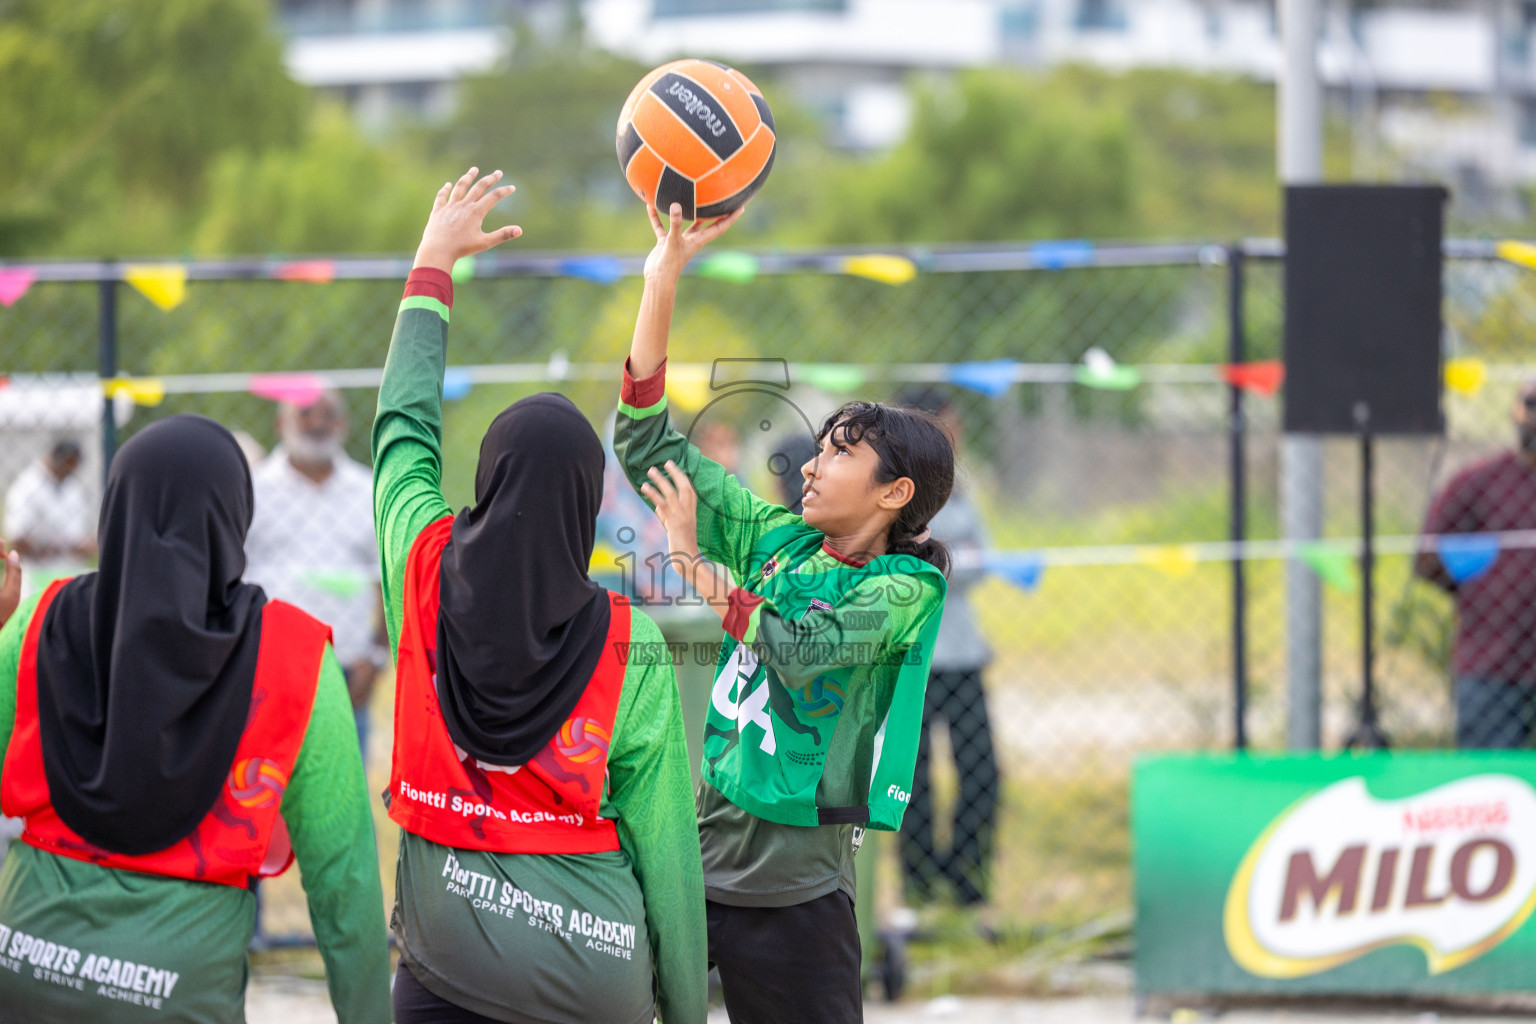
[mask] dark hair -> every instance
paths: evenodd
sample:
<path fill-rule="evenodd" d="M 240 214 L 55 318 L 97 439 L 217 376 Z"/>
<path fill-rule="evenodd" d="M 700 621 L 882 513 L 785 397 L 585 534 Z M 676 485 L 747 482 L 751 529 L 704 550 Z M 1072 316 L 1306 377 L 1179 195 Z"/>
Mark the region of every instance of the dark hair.
<path fill-rule="evenodd" d="M 953 443 L 934 416 L 922 411 L 872 402 L 855 401 L 846 404 L 827 418 L 817 435 L 818 444 L 836 427 L 842 426 L 847 443 L 868 442 L 881 459 L 875 474 L 876 482 L 886 484 L 905 476 L 914 482 L 913 498 L 901 509 L 887 536 L 888 553 L 914 555 L 948 575 L 951 560 L 946 545 L 931 536 L 921 543 L 915 541 L 949 500 L 954 480 L 955 463 Z"/>
<path fill-rule="evenodd" d="M 57 463 L 71 459 L 83 458 L 82 446 L 79 441 L 70 437 L 62 437 L 54 440 L 48 456 Z"/>

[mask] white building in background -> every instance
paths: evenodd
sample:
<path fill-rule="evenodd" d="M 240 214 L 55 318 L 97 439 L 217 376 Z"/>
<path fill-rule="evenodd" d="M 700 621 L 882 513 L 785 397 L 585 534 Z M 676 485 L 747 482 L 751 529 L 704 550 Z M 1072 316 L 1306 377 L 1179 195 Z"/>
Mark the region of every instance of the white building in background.
<path fill-rule="evenodd" d="M 1040 68 L 1075 61 L 1119 69 L 1156 66 L 1274 79 L 1280 55 L 1273 0 L 580 0 L 589 34 L 600 45 L 651 63 L 682 55 L 704 55 L 767 71 L 824 117 L 835 142 L 857 149 L 876 149 L 900 140 L 910 117 L 905 82 L 913 74 L 1001 63 Z M 1349 112 L 1361 139 L 1380 143 L 1457 182 L 1462 194 L 1493 182 L 1536 181 L 1536 0 L 1322 0 L 1325 12 L 1318 63 L 1335 105 Z M 455 79 L 494 67 L 507 54 L 511 17 L 561 18 L 562 0 L 276 0 L 280 22 L 289 34 L 288 63 L 297 80 L 342 94 L 367 120 L 382 121 L 403 114 L 433 118 L 451 109 Z"/>

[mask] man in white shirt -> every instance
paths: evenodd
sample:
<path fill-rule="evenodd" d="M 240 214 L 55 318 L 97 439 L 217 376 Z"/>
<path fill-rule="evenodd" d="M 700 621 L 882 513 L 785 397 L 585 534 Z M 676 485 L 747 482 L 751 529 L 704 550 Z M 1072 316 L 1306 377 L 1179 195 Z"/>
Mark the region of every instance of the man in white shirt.
<path fill-rule="evenodd" d="M 386 662 L 376 540 L 373 527 L 371 472 L 347 456 L 343 447 L 349 427 L 340 394 L 329 389 L 308 405 L 279 404 L 276 422 L 281 443 L 252 471 L 255 501 L 253 522 L 246 541 L 247 567 L 245 578 L 262 586 L 268 596 L 293 603 L 332 627 L 335 652 L 345 671 L 366 764 L 368 729 L 367 707 L 378 672 Z"/>
<path fill-rule="evenodd" d="M 3 534 L 28 565 L 27 587 L 34 592 L 53 580 L 85 571 L 88 561 L 96 555 L 96 510 L 89 491 L 81 475 L 82 451 L 80 443 L 70 437 L 56 440 L 48 452 L 21 472 L 6 492 Z"/>

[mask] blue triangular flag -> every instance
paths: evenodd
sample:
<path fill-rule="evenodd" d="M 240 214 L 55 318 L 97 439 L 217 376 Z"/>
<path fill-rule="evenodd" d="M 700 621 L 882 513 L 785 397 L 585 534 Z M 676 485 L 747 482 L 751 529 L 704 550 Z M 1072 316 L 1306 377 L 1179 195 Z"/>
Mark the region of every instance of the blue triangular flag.
<path fill-rule="evenodd" d="M 450 367 L 445 370 L 443 379 L 442 394 L 443 399 L 447 401 L 455 401 L 463 399 L 469 394 L 473 383 L 469 370 L 458 367 Z"/>
<path fill-rule="evenodd" d="M 1036 243 L 1028 247 L 1029 254 L 1040 269 L 1055 270 L 1093 265 L 1095 258 L 1095 248 L 1092 242 L 1081 240 L 1063 240 Z"/>
<path fill-rule="evenodd" d="M 604 284 L 615 284 L 623 275 L 622 264 L 618 258 L 610 256 L 571 257 L 562 261 L 560 265 L 561 272 L 565 275 Z"/>
<path fill-rule="evenodd" d="M 947 369 L 946 378 L 949 382 L 976 391 L 993 398 L 999 397 L 1006 393 L 1014 382 L 1017 361 L 1010 359 L 994 360 L 951 364 Z"/>
<path fill-rule="evenodd" d="M 1032 592 L 1039 587 L 1045 564 L 1037 553 L 1027 552 L 994 556 L 990 559 L 990 568 L 993 574 L 998 576 L 1025 592 Z"/>
<path fill-rule="evenodd" d="M 1464 583 L 1475 579 L 1489 571 L 1497 560 L 1501 547 L 1498 536 L 1485 534 L 1470 534 L 1462 536 L 1441 536 L 1435 540 L 1436 551 L 1448 574 L 1458 583 Z"/>

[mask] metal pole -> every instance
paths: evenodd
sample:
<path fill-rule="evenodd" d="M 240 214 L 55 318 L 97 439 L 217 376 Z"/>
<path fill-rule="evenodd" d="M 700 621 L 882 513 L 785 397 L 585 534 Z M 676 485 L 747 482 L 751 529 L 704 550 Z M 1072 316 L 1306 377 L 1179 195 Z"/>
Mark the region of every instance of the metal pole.
<path fill-rule="evenodd" d="M 1322 176 L 1322 93 L 1316 67 L 1316 46 L 1319 26 L 1317 0 L 1278 0 L 1283 52 L 1277 91 L 1279 178 L 1284 185 L 1318 182 Z M 1317 576 L 1296 559 L 1289 559 L 1285 569 L 1287 677 L 1287 746 L 1294 750 L 1317 750 L 1321 744 L 1321 587 Z M 1307 541 L 1322 536 L 1323 486 L 1322 440 L 1316 436 L 1287 435 L 1281 441 L 1280 488 L 1282 534 L 1289 541 Z"/>
<path fill-rule="evenodd" d="M 1232 584 L 1232 657 L 1234 708 L 1234 749 L 1241 751 L 1247 748 L 1246 723 L 1247 678 L 1245 565 L 1241 556 L 1231 560 Z M 1246 487 L 1244 398 L 1242 389 L 1231 383 L 1229 390 L 1230 488 L 1230 540 L 1239 545 L 1246 540 Z M 1244 270 L 1242 244 L 1233 244 L 1227 248 L 1229 295 L 1229 320 L 1228 361 L 1234 366 L 1246 361 L 1243 296 Z"/>
<path fill-rule="evenodd" d="M 1359 722 L 1347 742 L 1348 747 L 1375 750 L 1386 749 L 1387 742 L 1379 727 L 1374 696 L 1374 467 L 1373 463 L 1374 443 L 1369 418 L 1369 408 L 1361 402 L 1356 411 L 1356 419 L 1360 426 L 1360 504 L 1362 547 L 1360 559 L 1361 576 L 1362 654 L 1362 684 L 1359 712 Z"/>
<path fill-rule="evenodd" d="M 103 381 L 118 375 L 117 302 L 117 284 L 115 268 L 109 266 L 99 284 L 99 336 L 98 371 Z M 114 399 L 104 391 L 101 434 L 103 487 L 117 446 Z"/>

